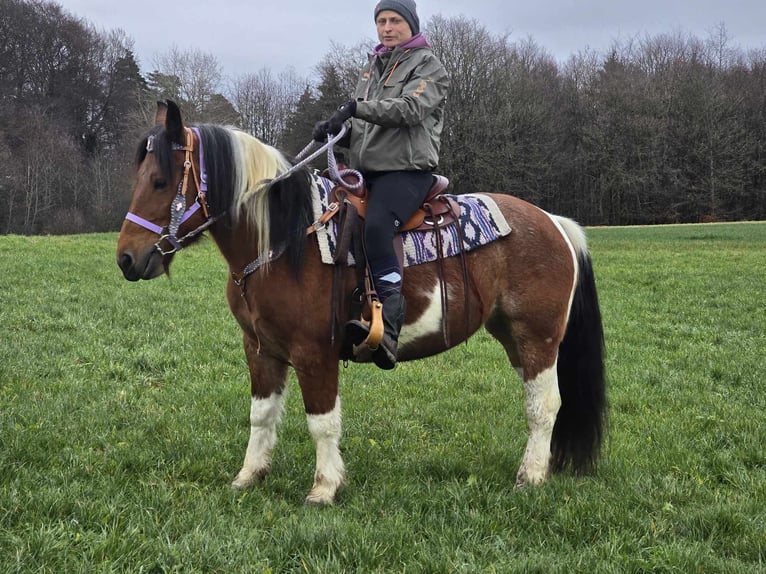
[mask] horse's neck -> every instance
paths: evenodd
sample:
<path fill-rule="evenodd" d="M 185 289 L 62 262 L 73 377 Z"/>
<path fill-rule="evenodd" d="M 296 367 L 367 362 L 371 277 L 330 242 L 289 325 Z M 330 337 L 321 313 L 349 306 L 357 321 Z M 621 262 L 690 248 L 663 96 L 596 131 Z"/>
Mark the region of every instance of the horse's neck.
<path fill-rule="evenodd" d="M 240 273 L 244 268 L 258 257 L 259 249 L 257 238 L 257 234 L 254 230 L 250 230 L 242 219 L 233 228 L 229 228 L 224 225 L 211 230 L 211 235 L 217 245 L 219 250 L 227 262 L 232 273 Z"/>

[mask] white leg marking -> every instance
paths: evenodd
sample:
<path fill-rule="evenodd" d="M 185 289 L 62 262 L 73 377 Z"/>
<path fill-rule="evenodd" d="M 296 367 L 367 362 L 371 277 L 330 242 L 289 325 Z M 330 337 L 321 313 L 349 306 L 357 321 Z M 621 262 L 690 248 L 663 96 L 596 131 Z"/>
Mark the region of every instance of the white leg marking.
<path fill-rule="evenodd" d="M 442 316 L 441 293 L 438 281 L 434 286 L 430 298 L 429 304 L 424 312 L 415 322 L 405 325 L 402 329 L 399 339 L 399 347 L 409 344 L 420 337 L 441 332 Z"/>
<path fill-rule="evenodd" d="M 345 469 L 339 448 L 341 433 L 341 404 L 339 395 L 334 408 L 327 413 L 319 415 L 307 415 L 308 428 L 316 447 L 316 468 L 313 487 L 305 502 L 312 504 L 332 504 L 338 491 L 345 483 Z"/>
<path fill-rule="evenodd" d="M 543 483 L 547 478 L 551 454 L 550 447 L 552 433 L 556 418 L 561 402 L 558 386 L 555 362 L 552 367 L 542 372 L 534 379 L 525 382 L 526 400 L 526 412 L 529 429 L 529 438 L 521 465 L 517 475 L 516 486 L 521 487 L 529 484 L 534 485 Z"/>
<path fill-rule="evenodd" d="M 272 452 L 277 440 L 276 428 L 281 418 L 284 401 L 284 394 L 274 393 L 266 398 L 252 398 L 251 402 L 250 419 L 251 427 L 249 440 L 242 468 L 239 472 L 232 484 L 232 488 L 241 489 L 247 488 L 270 471 Z"/>

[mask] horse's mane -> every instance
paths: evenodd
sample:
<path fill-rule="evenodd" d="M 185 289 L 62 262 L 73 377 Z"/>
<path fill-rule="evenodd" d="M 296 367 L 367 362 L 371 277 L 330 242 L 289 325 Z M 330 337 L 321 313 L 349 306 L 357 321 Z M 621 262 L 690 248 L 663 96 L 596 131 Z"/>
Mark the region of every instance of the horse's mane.
<path fill-rule="evenodd" d="M 256 233 L 260 256 L 266 261 L 272 249 L 283 248 L 295 274 L 300 275 L 306 239 L 306 229 L 313 219 L 311 192 L 314 182 L 307 169 L 301 169 L 289 177 L 272 185 L 266 185 L 267 181 L 287 171 L 291 166 L 290 161 L 278 150 L 235 128 L 204 124 L 197 126 L 202 140 L 208 188 L 207 198 L 211 217 L 221 217 L 217 225 L 233 226 L 243 223 Z M 153 152 L 165 178 L 172 182 L 173 150 L 165 129 L 160 126 L 151 129 L 138 148 L 136 158 L 138 166 L 146 156 L 146 144 L 149 136 L 154 136 Z"/>

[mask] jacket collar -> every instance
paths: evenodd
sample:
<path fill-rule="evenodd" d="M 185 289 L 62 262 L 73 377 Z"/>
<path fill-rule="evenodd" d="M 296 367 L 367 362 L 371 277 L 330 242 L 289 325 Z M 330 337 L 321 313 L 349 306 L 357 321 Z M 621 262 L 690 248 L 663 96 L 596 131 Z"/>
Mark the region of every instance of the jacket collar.
<path fill-rule="evenodd" d="M 418 33 L 408 40 L 392 49 L 386 47 L 382 44 L 378 44 L 373 50 L 373 55 L 381 55 L 390 51 L 394 51 L 399 48 L 404 50 L 416 48 L 431 47 L 430 44 L 422 33 Z"/>

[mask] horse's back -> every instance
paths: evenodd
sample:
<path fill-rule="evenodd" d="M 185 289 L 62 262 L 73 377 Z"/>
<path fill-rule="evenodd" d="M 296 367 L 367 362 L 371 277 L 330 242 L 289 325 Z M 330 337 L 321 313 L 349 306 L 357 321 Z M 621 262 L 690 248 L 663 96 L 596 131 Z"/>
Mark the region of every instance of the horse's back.
<path fill-rule="evenodd" d="M 584 235 L 580 227 L 574 221 L 550 214 L 542 209 L 526 201 L 512 195 L 487 193 L 495 202 L 511 228 L 511 233 L 500 241 L 498 247 L 506 252 L 510 257 L 514 267 L 524 268 L 524 266 L 544 264 L 556 272 L 568 275 L 574 271 L 576 251 L 584 247 Z"/>

